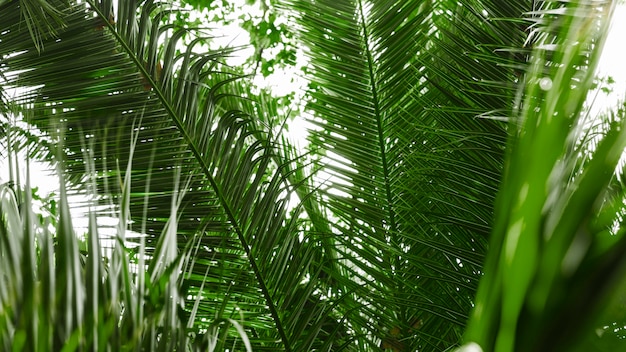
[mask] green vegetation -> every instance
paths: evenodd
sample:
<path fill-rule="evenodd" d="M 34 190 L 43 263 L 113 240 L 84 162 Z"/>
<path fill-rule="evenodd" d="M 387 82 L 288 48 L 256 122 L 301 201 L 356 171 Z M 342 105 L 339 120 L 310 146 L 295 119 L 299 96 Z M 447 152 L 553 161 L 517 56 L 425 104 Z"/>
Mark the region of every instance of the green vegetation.
<path fill-rule="evenodd" d="M 242 16 L 256 52 L 241 68 L 226 65 L 233 49 L 212 48 L 211 32 L 175 5 L 164 1 L 35 1 L 0 0 L 0 155 L 20 167 L 19 151 L 54 164 L 63 180 L 60 195 L 35 217 L 31 191 L 17 179 L 0 187 L 0 347 L 5 350 L 73 350 L 436 351 L 518 351 L 621 350 L 626 316 L 623 275 L 625 267 L 623 153 L 626 143 L 623 106 L 600 116 L 589 116 L 585 98 L 594 85 L 594 71 L 616 1 L 428 0 L 386 1 L 334 0 L 274 0 L 261 3 L 262 16 Z M 252 85 L 248 72 L 270 77 L 275 68 L 293 66 L 299 49 L 309 60 L 301 74 L 310 82 L 301 104 Z M 285 132 L 295 114 L 307 117 L 310 127 L 308 148 L 299 150 Z M 235 9 L 226 1 L 188 1 L 188 5 L 208 11 L 219 24 Z M 89 228 L 86 234 L 74 234 L 69 207 L 88 209 Z M 68 202 L 70 193 L 89 194 L 93 200 L 86 205 Z M 97 220 L 112 215 L 120 221 L 112 230 Z"/>
<path fill-rule="evenodd" d="M 2 291 L 0 298 L 0 347 L 6 351 L 42 351 L 107 350 L 126 351 L 136 350 L 157 351 L 190 350 L 192 346 L 198 350 L 220 351 L 238 346 L 225 346 L 218 340 L 232 325 L 243 335 L 238 344 L 251 351 L 249 341 L 239 323 L 232 319 L 217 319 L 206 323 L 205 329 L 190 329 L 197 312 L 193 299 L 188 303 L 191 307 L 188 312 L 182 312 L 181 277 L 187 275 L 194 264 L 193 252 L 198 250 L 197 243 L 190 243 L 187 248 L 179 253 L 169 250 L 166 245 L 175 234 L 177 208 L 173 207 L 167 232 L 162 233 L 154 253 L 147 258 L 144 245 L 131 252 L 140 260 L 132 260 L 129 251 L 120 240 L 115 243 L 108 256 L 104 258 L 94 212 L 89 215 L 90 226 L 84 241 L 80 241 L 73 230 L 65 190 L 62 185 L 58 213 L 37 217 L 32 211 L 32 195 L 28 192 L 16 192 L 12 186 L 0 185 L 1 204 L 0 240 Z M 121 222 L 115 237 L 123 239 L 126 222 Z M 130 173 L 124 181 L 126 193 L 130 180 Z M 51 222 L 56 224 L 56 230 L 50 231 Z M 18 207 L 18 198 L 22 201 L 23 206 Z"/>

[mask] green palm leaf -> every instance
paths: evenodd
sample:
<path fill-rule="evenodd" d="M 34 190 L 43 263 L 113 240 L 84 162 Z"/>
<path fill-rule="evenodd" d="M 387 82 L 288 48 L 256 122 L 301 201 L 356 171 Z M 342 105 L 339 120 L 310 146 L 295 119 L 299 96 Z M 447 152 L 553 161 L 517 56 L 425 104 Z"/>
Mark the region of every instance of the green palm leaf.
<path fill-rule="evenodd" d="M 519 15 L 532 9 L 527 2 L 455 1 L 376 1 L 286 1 L 285 6 L 298 20 L 300 36 L 307 47 L 312 77 L 309 108 L 313 111 L 312 150 L 321 154 L 320 164 L 332 178 L 324 181 L 316 197 L 338 220 L 332 226 L 332 235 L 344 273 L 335 289 L 351 298 L 355 309 L 349 320 L 356 331 L 367 336 L 372 348 L 382 347 L 397 351 L 420 349 L 440 350 L 456 343 L 471 305 L 491 224 L 492 208 L 501 173 L 506 134 L 504 124 L 494 119 L 480 119 L 477 115 L 507 116 L 512 107 L 516 84 L 516 70 L 524 65 L 509 53 L 521 52 L 525 37 Z"/>
<path fill-rule="evenodd" d="M 147 234 L 145 251 L 154 256 L 173 244 L 170 240 L 160 241 L 158 236 L 170 227 L 176 231 L 173 238 L 183 247 L 191 240 L 198 249 L 183 271 L 181 296 L 195 302 L 194 310 L 187 312 L 194 321 L 190 326 L 198 332 L 211 328 L 211 321 L 232 318 L 243 324 L 256 350 L 309 350 L 322 335 L 329 337 L 338 331 L 327 327 L 341 317 L 331 317 L 328 303 L 314 295 L 317 271 L 310 268 L 319 251 L 313 242 L 298 236 L 299 210 L 289 213 L 288 200 L 293 188 L 287 181 L 286 165 L 275 164 L 280 146 L 270 132 L 252 116 L 235 108 L 242 107 L 231 97 L 238 92 L 236 76 L 224 71 L 220 60 L 225 52 L 198 53 L 192 45 L 178 55 L 176 46 L 184 35 L 194 31 L 158 24 L 171 10 L 165 3 L 124 1 L 115 16 L 109 1 L 67 5 L 63 2 L 50 2 L 63 16 L 64 27 L 54 27 L 58 33 L 43 41 L 41 53 L 34 49 L 28 33 L 22 30 L 23 20 L 18 2 L 2 4 L 2 66 L 8 77 L 7 85 L 33 88 L 22 93 L 17 101 L 31 108 L 34 115 L 28 122 L 53 134 L 61 128 L 67 170 L 76 183 L 87 172 L 85 165 L 94 162 L 98 191 L 122 207 L 102 210 L 101 214 L 115 213 L 125 219 L 129 215 L 134 223 L 130 228 Z M 173 201 L 179 205 L 176 219 L 171 219 Z M 132 168 L 124 172 L 118 168 L 132 161 Z M 124 187 L 131 187 L 127 197 L 122 197 Z M 93 156 L 89 162 L 82 159 L 84 154 Z M 225 346 L 235 342 L 231 336 Z"/>
<path fill-rule="evenodd" d="M 310 61 L 308 103 L 312 126 L 310 149 L 303 155 L 280 134 L 282 119 L 274 99 L 252 94 L 222 60 L 231 51 L 200 52 L 203 29 L 175 27 L 168 19 L 177 10 L 164 1 L 120 1 L 114 13 L 111 0 L 94 1 L 0 1 L 0 93 L 3 115 L 20 116 L 62 147 L 62 164 L 75 186 L 89 177 L 97 194 L 103 194 L 98 214 L 119 217 L 118 243 L 132 242 L 128 229 L 146 235 L 137 240 L 149 256 L 139 259 L 141 295 L 150 303 L 144 307 L 128 290 L 120 292 L 127 307 L 109 314 L 123 317 L 114 332 L 151 350 L 158 335 L 164 349 L 242 349 L 245 343 L 236 337 L 244 330 L 254 350 L 441 351 L 458 344 L 471 308 L 477 304 L 464 339 L 479 343 L 484 350 L 557 349 L 568 344 L 566 330 L 586 328 L 570 315 L 584 301 L 600 302 L 621 267 L 623 195 L 622 179 L 613 174 L 624 144 L 623 127 L 615 121 L 578 135 L 582 103 L 590 84 L 603 30 L 590 14 L 609 14 L 612 2 L 508 1 L 486 0 L 440 1 L 282 0 L 279 5 L 291 16 Z M 109 269 L 118 273 L 106 282 L 90 286 L 88 293 L 112 292 L 132 281 L 126 253 L 118 246 Z M 133 329 L 143 315 L 170 329 L 163 332 Z M 80 336 L 68 327 L 54 338 L 80 344 Z M 89 259 L 86 269 L 96 277 L 103 266 L 98 257 Z M 572 259 L 568 249 L 583 241 L 588 247 Z M 97 313 L 96 300 L 84 298 L 91 316 Z M 57 267 L 71 277 L 71 257 Z M 100 251 L 98 241 L 90 236 L 90 251 Z M 524 219 L 523 240 L 518 235 L 518 219 Z M 63 245 L 75 245 L 66 228 Z M 52 261 L 49 242 L 42 259 Z M 81 310 L 78 297 L 68 312 Z M 25 134 L 20 143 L 38 143 Z M 4 235 L 6 249 L 17 245 Z M 3 259 L 17 272 L 16 260 Z M 567 276 L 560 270 L 567 257 Z M 18 99 L 7 98 L 15 90 Z M 8 111 L 11 104 L 22 110 Z"/>
<path fill-rule="evenodd" d="M 576 347 L 577 339 L 572 337 L 591 329 L 600 306 L 623 269 L 624 240 L 621 217 L 624 195 L 615 171 L 626 145 L 623 129 L 623 109 L 606 125 L 590 130 L 591 122 L 584 118 L 583 104 L 593 82 L 595 69 L 615 3 L 611 1 L 599 2 L 580 1 L 566 3 L 547 1 L 536 11 L 529 14 L 534 17 L 537 43 L 519 107 L 518 117 L 510 139 L 511 143 L 505 181 L 501 188 L 497 217 L 483 279 L 477 295 L 476 307 L 465 338 L 476 343 L 484 350 L 512 351 L 517 350 L 570 350 Z M 595 130 L 602 134 L 589 139 L 589 132 Z"/>

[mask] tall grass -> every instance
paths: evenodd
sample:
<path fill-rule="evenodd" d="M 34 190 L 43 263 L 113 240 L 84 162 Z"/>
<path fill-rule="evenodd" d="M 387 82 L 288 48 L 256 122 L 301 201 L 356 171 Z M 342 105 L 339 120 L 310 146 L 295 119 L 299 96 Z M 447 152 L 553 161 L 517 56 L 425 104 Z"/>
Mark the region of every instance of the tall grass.
<path fill-rule="evenodd" d="M 128 212 L 128 197 L 131 169 L 129 164 L 122 183 L 124 192 L 119 205 L 121 214 L 114 238 L 113 249 L 104 254 L 95 211 L 88 211 L 89 224 L 83 243 L 74 231 L 67 193 L 61 172 L 60 192 L 57 211 L 43 216 L 34 214 L 32 196 L 29 184 L 21 188 L 8 184 L 0 185 L 0 350 L 7 351 L 176 351 L 252 350 L 240 323 L 234 320 L 220 318 L 210 322 L 196 322 L 195 317 L 200 297 L 183 297 L 181 290 L 185 276 L 189 274 L 194 263 L 193 254 L 197 249 L 197 239 L 191 239 L 185 251 L 179 251 L 176 242 L 176 222 L 179 196 L 173 198 L 169 222 L 159 239 L 157 247 L 149 255 L 142 240 L 130 249 L 126 240 Z M 226 336 L 234 332 L 242 337 L 233 341 L 232 337 L 226 346 Z M 178 193 L 180 180 L 173 180 L 174 194 Z M 87 182 L 88 189 L 94 190 L 96 186 Z"/>

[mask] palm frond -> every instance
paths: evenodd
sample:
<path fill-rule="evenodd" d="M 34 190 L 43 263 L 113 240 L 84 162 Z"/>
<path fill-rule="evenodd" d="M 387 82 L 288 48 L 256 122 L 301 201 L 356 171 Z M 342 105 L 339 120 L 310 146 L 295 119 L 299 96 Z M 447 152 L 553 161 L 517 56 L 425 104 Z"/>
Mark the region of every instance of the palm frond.
<path fill-rule="evenodd" d="M 298 212 L 290 214 L 289 197 L 292 191 L 284 165 L 276 164 L 277 145 L 270 129 L 265 131 L 254 115 L 236 109 L 230 98 L 237 90 L 232 85 L 239 77 L 224 70 L 220 60 L 224 52 L 201 53 L 191 45 L 181 55 L 176 54 L 179 38 L 193 30 L 158 24 L 172 9 L 163 2 L 120 1 L 118 13 L 113 14 L 111 1 L 89 2 L 69 5 L 53 1 L 63 14 L 64 25 L 53 40 L 44 41 L 42 53 L 36 52 L 21 27 L 18 3 L 4 4 L 1 13 L 8 14 L 2 22 L 2 68 L 11 74 L 7 85 L 28 88 L 17 101 L 33 109 L 34 115 L 29 122 L 50 133 L 64 129 L 65 167 L 77 182 L 86 172 L 86 164 L 94 162 L 99 193 L 108 195 L 113 204 L 124 205 L 99 211 L 131 218 L 130 229 L 146 232 L 145 247 L 148 255 L 157 255 L 164 245 L 161 235 L 175 219 L 175 237 L 182 249 L 192 241 L 197 248 L 194 259 L 184 270 L 182 299 L 190 298 L 195 302 L 188 312 L 195 319 L 192 328 L 199 332 L 216 327 L 205 321 L 236 319 L 244 326 L 256 350 L 308 350 L 324 336 L 336 334 L 324 324 L 338 324 L 339 317 L 331 316 L 330 304 L 315 293 L 317 270 L 310 270 L 319 250 L 315 243 L 298 235 Z M 118 167 L 132 161 L 132 172 L 120 172 Z M 171 218 L 173 200 L 180 204 L 176 219 Z M 130 191 L 124 199 L 121 192 L 129 183 Z M 178 178 L 182 182 L 178 193 L 173 186 Z M 132 138 L 138 138 L 134 149 L 129 148 Z M 84 161 L 83 152 L 94 156 Z"/>
<path fill-rule="evenodd" d="M 325 180 L 315 198 L 338 220 L 331 226 L 340 264 L 348 275 L 341 277 L 336 289 L 352 299 L 354 315 L 349 318 L 359 333 L 367 336 L 373 348 L 386 348 L 397 351 L 421 348 L 440 350 L 456 343 L 471 305 L 491 224 L 494 195 L 499 183 L 506 137 L 505 124 L 494 119 L 480 119 L 477 115 L 510 114 L 515 94 L 516 70 L 524 67 L 524 59 L 517 61 L 510 52 L 521 51 L 526 38 L 521 13 L 532 10 L 529 2 L 453 1 L 376 1 L 284 1 L 284 8 L 295 16 L 310 59 L 311 84 L 309 109 L 313 110 L 312 151 L 322 154 L 320 162 L 331 178 L 317 177 Z"/>

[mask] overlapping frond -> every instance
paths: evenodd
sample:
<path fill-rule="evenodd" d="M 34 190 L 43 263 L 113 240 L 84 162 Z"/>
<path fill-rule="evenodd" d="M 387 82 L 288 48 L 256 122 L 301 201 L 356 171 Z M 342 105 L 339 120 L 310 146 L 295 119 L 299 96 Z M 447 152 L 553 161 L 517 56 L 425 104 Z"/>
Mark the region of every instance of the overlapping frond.
<path fill-rule="evenodd" d="M 441 351 L 458 343 L 474 297 L 490 232 L 493 255 L 477 302 L 493 302 L 489 311 L 477 310 L 468 337 L 486 347 L 532 349 L 558 333 L 562 325 L 541 315 L 561 313 L 594 293 L 586 287 L 565 298 L 567 283 L 584 282 L 595 288 L 598 270 L 614 276 L 622 250 L 621 221 L 623 192 L 604 164 L 616 165 L 624 131 L 612 126 L 602 142 L 587 149 L 590 159 L 580 163 L 581 138 L 570 132 L 590 77 L 589 53 L 570 40 L 572 51 L 558 49 L 569 33 L 595 28 L 595 19 L 573 27 L 580 19 L 577 2 L 473 0 L 280 0 L 295 20 L 299 38 L 309 55 L 311 147 L 304 156 L 282 138 L 274 121 L 279 109 L 261 96 L 251 97 L 221 61 L 228 51 L 200 52 L 202 29 L 178 28 L 167 20 L 174 10 L 167 1 L 119 1 L 115 12 L 111 0 L 54 1 L 35 15 L 29 8 L 38 1 L 0 1 L 0 113 L 6 113 L 7 91 L 17 92 L 24 119 L 63 146 L 63 164 L 75 185 L 91 174 L 104 203 L 119 204 L 98 210 L 121 218 L 118 240 L 124 242 L 127 228 L 143 234 L 140 244 L 153 259 L 150 270 L 162 276 L 147 277 L 158 291 L 163 284 L 185 303 L 181 316 L 201 349 L 217 342 L 199 337 L 224 322 L 241 322 L 255 350 L 277 351 L 340 350 Z M 566 278 L 559 271 L 569 243 L 594 230 L 602 233 Z M 552 239 L 538 247 L 539 235 L 519 247 L 516 242 L 516 217 L 532 218 L 531 229 Z M 492 218 L 503 171 L 506 177 L 495 230 Z M 219 341 L 220 346 L 236 349 L 242 344 L 232 334 Z M 504 154 L 508 144 L 514 161 L 504 169 Z M 510 337 L 518 333 L 534 337 L 521 342 Z M 537 215 L 549 202 L 557 211 Z M 606 2 L 592 1 L 589 10 L 599 10 Z M 532 186 L 532 197 L 523 195 L 526 180 Z M 525 79 L 528 56 L 535 64 Z M 527 82 L 527 90 L 517 95 L 519 82 Z M 167 309 L 177 309 L 180 300 L 171 300 Z M 609 194 L 599 203 L 593 192 Z M 502 324 L 519 320 L 542 324 Z M 528 168 L 525 159 L 541 155 Z M 183 46 L 182 37 L 198 38 Z M 533 265 L 545 265 L 549 270 L 537 271 Z"/>
<path fill-rule="evenodd" d="M 350 318 L 358 332 L 367 336 L 372 346 L 399 351 L 420 348 L 440 350 L 457 342 L 471 305 L 491 224 L 493 204 L 500 177 L 506 137 L 505 125 L 495 116 L 508 116 L 512 108 L 517 78 L 524 66 L 523 47 L 526 36 L 521 14 L 532 9 L 532 3 L 525 1 L 504 2 L 494 1 L 294 1 L 284 1 L 284 8 L 296 17 L 300 37 L 305 44 L 310 61 L 311 82 L 309 107 L 313 112 L 312 151 L 321 153 L 320 161 L 329 177 L 323 173 L 317 175 L 320 189 L 315 198 L 337 218 L 332 227 L 332 235 L 345 274 L 334 287 L 350 298 L 353 309 Z"/>
<path fill-rule="evenodd" d="M 278 138 L 250 113 L 238 110 L 231 97 L 238 91 L 230 85 L 239 78 L 225 71 L 220 63 L 223 52 L 200 53 L 195 46 L 179 47 L 181 37 L 192 30 L 159 24 L 172 10 L 166 2 L 150 1 L 121 1 L 116 13 L 110 1 L 89 1 L 72 4 L 50 1 L 62 14 L 63 25 L 43 43 L 41 52 L 35 50 L 23 23 L 18 2 L 5 3 L 2 7 L 0 68 L 8 74 L 7 86 L 23 89 L 18 102 L 34 111 L 28 122 L 62 140 L 67 170 L 76 182 L 86 173 L 86 164 L 95 164 L 98 193 L 106 195 L 123 207 L 103 209 L 101 214 L 129 214 L 133 230 L 147 235 L 145 242 L 147 254 L 157 249 L 158 237 L 171 224 L 172 202 L 177 202 L 176 237 L 180 247 L 192 242 L 197 249 L 181 277 L 182 297 L 200 303 L 189 312 L 195 320 L 190 327 L 200 334 L 214 319 L 231 318 L 242 322 L 256 350 L 308 350 L 314 346 L 332 346 L 332 339 L 325 343 L 323 337 L 339 334 L 338 317 L 332 316 L 327 302 L 315 290 L 319 272 L 312 263 L 320 261 L 319 247 L 298 232 L 300 207 L 293 208 L 289 201 L 295 187 L 286 181 L 299 168 L 280 162 Z M 131 185 L 128 198 L 119 198 L 127 184 Z M 130 162 L 133 168 L 126 171 L 119 169 Z M 93 155 L 87 162 L 82 155 Z"/>

